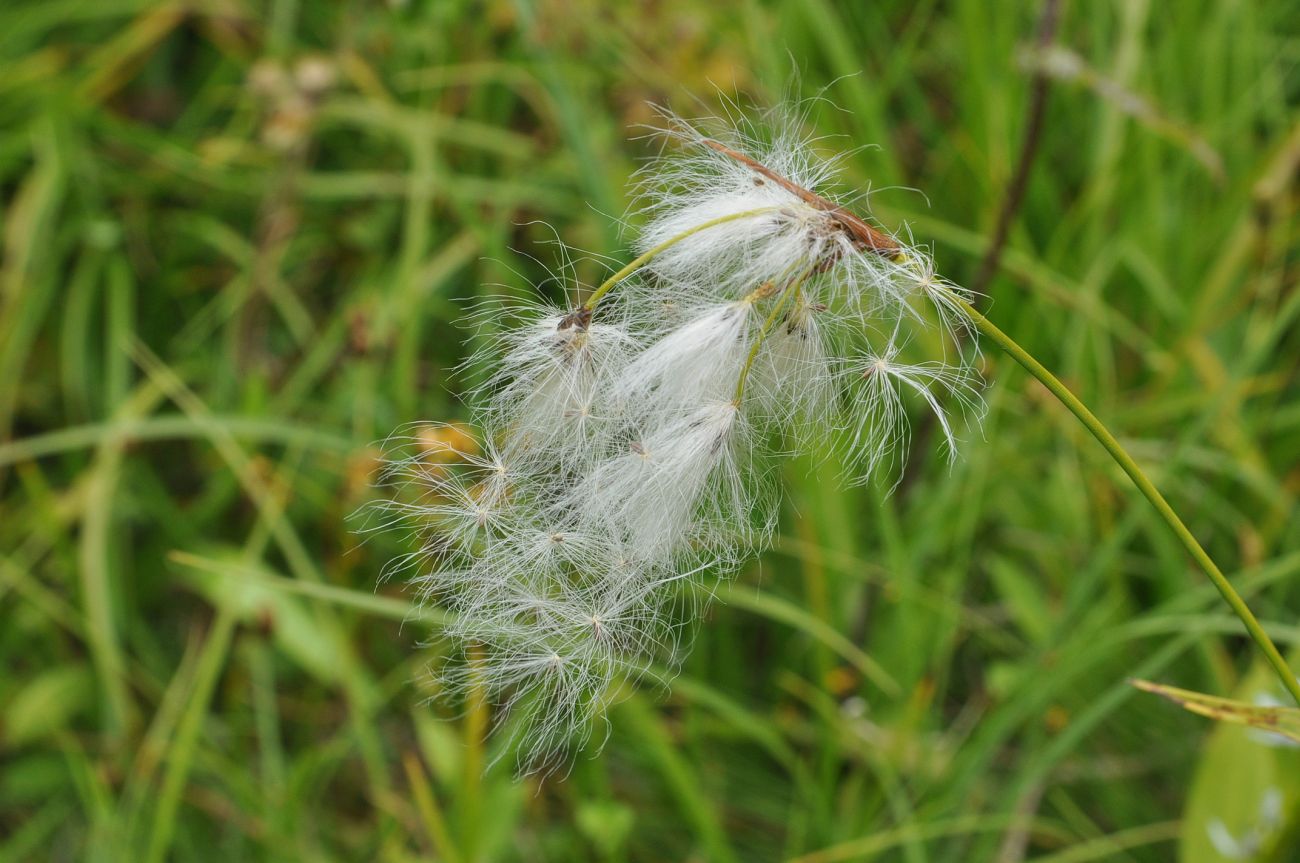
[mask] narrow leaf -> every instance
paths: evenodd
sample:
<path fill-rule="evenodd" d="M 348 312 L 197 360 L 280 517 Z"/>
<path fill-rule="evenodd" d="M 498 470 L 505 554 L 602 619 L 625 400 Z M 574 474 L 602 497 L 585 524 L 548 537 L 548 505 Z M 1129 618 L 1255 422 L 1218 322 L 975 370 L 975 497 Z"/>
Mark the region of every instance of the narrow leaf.
<path fill-rule="evenodd" d="M 1300 708 L 1259 705 L 1200 693 L 1142 680 L 1132 680 L 1132 685 L 1141 690 L 1163 696 L 1193 713 L 1221 721 L 1244 725 L 1280 735 L 1300 743 Z"/>

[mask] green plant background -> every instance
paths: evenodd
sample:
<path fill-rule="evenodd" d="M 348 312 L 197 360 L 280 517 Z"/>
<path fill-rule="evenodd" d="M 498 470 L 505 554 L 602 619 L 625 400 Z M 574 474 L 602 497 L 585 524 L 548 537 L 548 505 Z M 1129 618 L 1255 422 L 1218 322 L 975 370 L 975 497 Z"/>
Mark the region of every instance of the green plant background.
<path fill-rule="evenodd" d="M 1221 860 L 1208 838 L 1214 820 L 1245 838 L 1270 787 L 1285 802 L 1256 859 L 1292 860 L 1300 811 L 1299 756 L 1238 729 L 1220 729 L 1126 685 L 1136 675 L 1245 699 L 1272 686 L 1209 585 L 1088 435 L 1013 363 L 987 355 L 989 416 L 953 468 L 921 446 L 898 493 L 842 488 L 832 459 L 791 460 L 779 543 L 721 585 L 671 690 L 642 687 L 613 709 L 607 746 L 577 759 L 568 775 L 516 782 L 482 735 L 487 709 L 431 703 L 424 670 L 443 652 L 435 616 L 413 617 L 401 583 L 379 583 L 383 563 L 408 549 L 399 535 L 359 542 L 348 514 L 369 499 L 380 440 L 403 422 L 464 419 L 465 300 L 532 292 L 555 261 L 554 239 L 625 260 L 629 175 L 656 144 L 638 137 L 652 101 L 699 114 L 733 93 L 763 104 L 824 93 L 808 119 L 829 152 L 871 143 L 844 163 L 847 187 L 872 190 L 876 218 L 933 245 L 940 269 L 961 284 L 976 273 L 1021 146 L 1039 3 L 600 0 L 268 0 L 7 0 L 0 20 L 0 860 L 617 860 Z M 1300 566 L 1300 345 L 1297 329 L 1300 8 L 1266 0 L 1077 0 L 1066 5 L 1057 43 L 1082 62 L 1052 79 L 1039 154 L 998 275 L 986 290 L 989 315 L 1058 372 L 1124 439 L 1286 649 L 1296 641 Z"/>

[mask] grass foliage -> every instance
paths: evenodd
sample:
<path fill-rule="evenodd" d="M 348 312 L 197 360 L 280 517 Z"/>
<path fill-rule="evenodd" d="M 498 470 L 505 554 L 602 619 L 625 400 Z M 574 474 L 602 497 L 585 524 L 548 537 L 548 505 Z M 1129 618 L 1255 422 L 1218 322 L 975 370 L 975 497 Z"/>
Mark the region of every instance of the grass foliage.
<path fill-rule="evenodd" d="M 946 861 L 1222 859 L 1209 837 L 1214 820 L 1246 839 L 1271 789 L 1284 801 L 1257 859 L 1288 859 L 1300 830 L 1297 752 L 1190 715 L 1126 685 L 1135 676 L 1243 699 L 1271 686 L 1217 596 L 1086 432 L 1009 361 L 989 353 L 989 417 L 954 468 L 920 442 L 899 491 L 841 488 L 834 464 L 791 461 L 779 545 L 724 585 L 670 694 L 643 688 L 614 709 L 608 745 L 561 778 L 515 780 L 484 733 L 489 706 L 430 704 L 424 669 L 443 652 L 437 611 L 414 613 L 400 583 L 376 584 L 384 562 L 410 549 L 395 535 L 359 543 L 347 515 L 370 498 L 380 439 L 408 420 L 456 420 L 483 369 L 459 368 L 472 336 L 456 324 L 468 302 L 495 294 L 529 295 L 546 276 L 553 237 L 624 261 L 628 177 L 654 143 L 635 138 L 653 100 L 685 113 L 738 91 L 761 103 L 825 93 L 810 119 L 838 150 L 873 143 L 845 162 L 845 183 L 867 189 L 884 225 L 908 225 L 957 284 L 975 275 L 1017 156 L 1032 69 L 1053 73 L 1038 159 L 985 310 L 1072 386 L 1121 435 L 1285 648 L 1296 643 L 1300 569 L 1300 293 L 1297 289 L 1300 11 L 1283 2 L 1103 0 L 1066 4 L 1054 62 L 1030 53 L 1039 4 L 985 2 L 422 0 L 331 3 L 306 0 L 9 0 L 0 18 L 0 860 L 853 860 Z"/>

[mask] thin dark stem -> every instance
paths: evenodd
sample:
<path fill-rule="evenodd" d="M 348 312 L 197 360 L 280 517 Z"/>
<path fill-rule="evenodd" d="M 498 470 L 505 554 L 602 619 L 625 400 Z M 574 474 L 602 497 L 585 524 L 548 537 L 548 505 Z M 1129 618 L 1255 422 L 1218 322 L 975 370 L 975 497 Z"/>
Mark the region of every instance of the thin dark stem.
<path fill-rule="evenodd" d="M 1049 79 L 1044 69 L 1038 64 L 1033 74 L 1022 142 L 1013 177 L 1008 185 L 990 242 L 976 275 L 968 287 L 978 295 L 983 292 L 996 271 L 1009 235 L 1011 225 L 1021 205 L 1031 171 L 1039 146 L 1046 106 Z M 1036 50 L 1040 52 L 1047 50 L 1054 41 L 1060 17 L 1061 0 L 1045 0 L 1039 21 Z"/>
<path fill-rule="evenodd" d="M 1048 78 L 1040 66 L 1035 66 L 1026 111 L 1024 134 L 1014 173 L 999 211 L 992 237 L 976 274 L 969 286 L 976 304 L 996 272 L 1009 235 L 1010 227 L 1020 207 L 1040 142 L 1048 88 Z M 925 450 L 934 430 L 934 417 L 927 414 L 917 429 L 907 462 L 903 468 L 898 487 L 898 494 L 905 496 L 917 477 L 913 461 Z M 1055 39 L 1060 17 L 1061 0 L 1044 0 L 1039 20 L 1035 51 L 1046 51 Z"/>

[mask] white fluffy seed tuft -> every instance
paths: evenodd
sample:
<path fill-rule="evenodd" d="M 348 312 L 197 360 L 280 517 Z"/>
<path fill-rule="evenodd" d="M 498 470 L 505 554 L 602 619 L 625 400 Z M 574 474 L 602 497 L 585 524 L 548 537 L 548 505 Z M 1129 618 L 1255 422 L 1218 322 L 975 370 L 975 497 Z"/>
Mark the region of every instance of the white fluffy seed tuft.
<path fill-rule="evenodd" d="M 395 497 L 380 506 L 382 525 L 414 525 L 419 549 L 399 563 L 417 568 L 414 582 L 422 600 L 437 603 L 450 615 L 445 634 L 462 644 L 463 660 L 443 666 L 436 678 L 449 697 L 487 698 L 521 768 L 562 765 L 564 753 L 599 739 L 606 706 L 630 683 L 658 669 L 672 671 L 698 574 L 724 573 L 765 541 L 777 510 L 771 460 L 792 447 L 816 450 L 837 430 L 860 479 L 881 475 L 895 482 L 906 459 L 911 405 L 926 407 L 950 456 L 957 449 L 959 416 L 978 417 L 980 408 L 971 329 L 954 298 L 959 290 L 935 276 L 930 256 L 879 230 L 826 192 L 835 179 L 836 159 L 823 159 L 794 125 L 709 129 L 668 117 L 667 143 L 677 148 L 651 161 L 640 173 L 644 267 L 587 305 L 539 306 L 511 313 L 487 309 L 489 381 L 472 395 L 483 438 L 434 447 L 417 434 L 390 462 Z M 926 331 L 943 357 L 904 357 L 911 333 Z"/>

